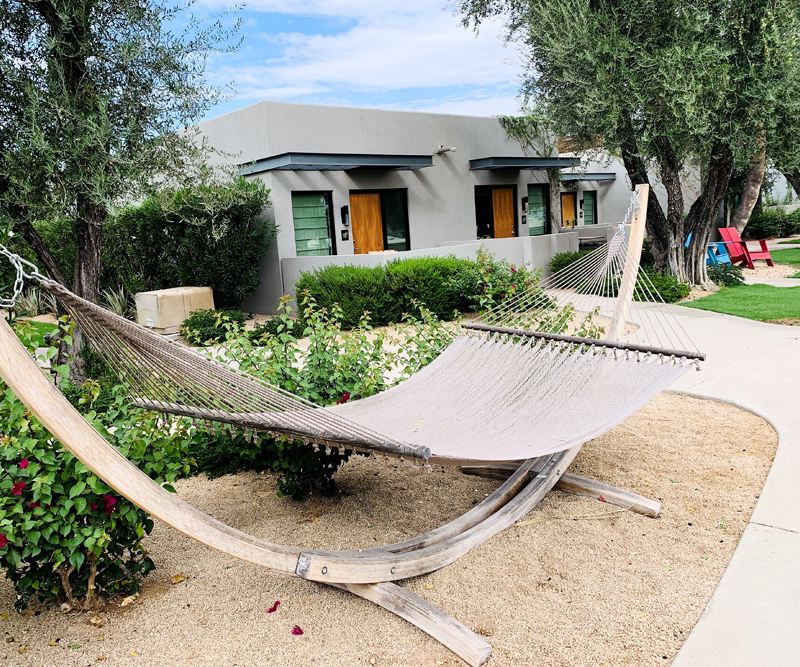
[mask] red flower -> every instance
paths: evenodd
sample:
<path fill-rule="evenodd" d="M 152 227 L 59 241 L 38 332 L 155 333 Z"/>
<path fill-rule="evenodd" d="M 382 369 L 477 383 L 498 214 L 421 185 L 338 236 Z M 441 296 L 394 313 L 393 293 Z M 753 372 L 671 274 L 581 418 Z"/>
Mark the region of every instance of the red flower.
<path fill-rule="evenodd" d="M 6 546 L 7 542 L 8 541 L 6 536 L 1 534 L 0 535 L 0 548 L 2 548 Z"/>
<path fill-rule="evenodd" d="M 103 498 L 106 505 L 104 510 L 109 518 L 114 510 L 114 506 L 118 501 L 110 495 L 106 494 Z"/>
<path fill-rule="evenodd" d="M 280 601 L 275 601 L 275 602 L 267 612 L 267 613 L 271 613 L 275 612 L 280 604 Z"/>
<path fill-rule="evenodd" d="M 31 503 L 27 506 L 30 508 L 37 508 L 41 507 L 40 502 L 38 501 L 36 501 Z"/>
<path fill-rule="evenodd" d="M 342 398 L 338 401 L 337 400 L 337 405 L 346 403 L 350 398 L 350 396 L 351 396 L 349 392 L 345 392 L 342 394 Z"/>
<path fill-rule="evenodd" d="M 514 267 L 510 267 L 512 268 L 510 269 L 512 273 L 517 273 L 517 271 Z"/>
<path fill-rule="evenodd" d="M 291 633 L 293 635 L 302 635 L 304 634 L 302 630 L 299 626 L 296 625 L 292 628 Z"/>
<path fill-rule="evenodd" d="M 96 510 L 98 506 L 94 503 L 90 503 L 90 508 L 92 511 Z"/>
<path fill-rule="evenodd" d="M 12 485 L 12 491 L 13 495 L 19 495 L 22 493 L 22 489 L 25 488 L 26 484 L 25 482 L 17 482 Z"/>
<path fill-rule="evenodd" d="M 29 463 L 29 462 L 26 458 L 22 458 L 19 465 L 21 469 L 25 469 L 28 467 Z"/>

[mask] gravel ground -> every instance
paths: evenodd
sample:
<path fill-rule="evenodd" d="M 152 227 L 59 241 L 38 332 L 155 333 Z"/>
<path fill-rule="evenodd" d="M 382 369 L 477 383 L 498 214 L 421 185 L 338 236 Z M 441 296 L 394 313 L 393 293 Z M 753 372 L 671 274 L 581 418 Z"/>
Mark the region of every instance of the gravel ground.
<path fill-rule="evenodd" d="M 488 639 L 495 649 L 489 665 L 616 666 L 668 665 L 704 609 L 744 529 L 771 464 L 778 438 L 765 421 L 732 406 L 665 393 L 610 433 L 586 445 L 570 470 L 661 500 L 664 513 L 656 520 L 630 513 L 611 513 L 616 507 L 554 491 L 527 517 L 546 520 L 509 528 L 439 572 L 402 583 Z M 13 611 L 14 592 L 9 581 L 0 581 L 1 657 L 12 666 L 142 665 L 342 667 L 365 665 L 424 667 L 465 664 L 418 629 L 368 602 L 322 585 L 276 574 L 212 551 L 159 523 L 146 543 L 157 566 L 138 598 L 123 607 L 115 600 L 95 614 L 62 613 L 52 608 L 20 616 Z M 356 458 L 338 473 L 337 480 L 345 494 L 333 499 L 312 498 L 301 503 L 275 497 L 275 477 L 245 473 L 212 481 L 198 476 L 177 484 L 180 495 L 217 518 L 260 537 L 304 547 L 355 548 L 397 541 L 429 530 L 463 513 L 497 486 L 499 482 L 464 476 L 459 471 L 436 467 L 429 472 Z M 275 613 L 266 613 L 276 600 L 281 602 Z M 302 636 L 291 634 L 295 624 L 303 630 Z M 173 585 L 175 574 L 186 578 Z"/>

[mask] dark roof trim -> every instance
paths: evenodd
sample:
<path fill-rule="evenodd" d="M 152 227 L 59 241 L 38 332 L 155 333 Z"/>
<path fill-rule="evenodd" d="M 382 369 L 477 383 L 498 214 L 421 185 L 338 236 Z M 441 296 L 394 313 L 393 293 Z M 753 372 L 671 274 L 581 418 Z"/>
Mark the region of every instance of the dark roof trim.
<path fill-rule="evenodd" d="M 433 155 L 400 155 L 312 153 L 290 152 L 269 157 L 239 166 L 240 175 L 245 175 L 274 170 L 308 171 L 345 170 L 413 170 L 433 166 Z"/>
<path fill-rule="evenodd" d="M 566 157 L 562 158 L 556 157 L 499 157 L 495 156 L 478 159 L 470 160 L 470 170 L 479 170 L 516 169 L 545 169 L 571 167 L 580 165 L 580 158 L 576 158 Z"/>
<path fill-rule="evenodd" d="M 608 181 L 616 179 L 616 174 L 612 172 L 611 173 L 588 172 L 584 173 L 561 173 L 561 181 Z"/>

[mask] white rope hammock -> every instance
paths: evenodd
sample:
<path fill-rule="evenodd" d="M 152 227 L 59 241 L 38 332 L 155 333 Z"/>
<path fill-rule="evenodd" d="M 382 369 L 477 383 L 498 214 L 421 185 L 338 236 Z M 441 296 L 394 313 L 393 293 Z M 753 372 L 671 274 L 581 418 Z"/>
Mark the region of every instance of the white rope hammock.
<path fill-rule="evenodd" d="M 483 315 L 481 323 L 464 324 L 456 339 L 437 359 L 408 380 L 383 393 L 325 409 L 224 366 L 84 300 L 35 272 L 29 275 L 57 297 L 131 393 L 136 404 L 165 412 L 230 424 L 255 432 L 296 437 L 310 444 L 387 453 L 445 463 L 514 461 L 562 451 L 602 434 L 639 409 L 702 358 L 661 299 L 646 273 L 638 271 L 645 209 L 634 194 L 630 211 L 635 213 L 631 239 L 638 239 L 632 253 L 624 241 L 624 224 L 609 243 Z"/>

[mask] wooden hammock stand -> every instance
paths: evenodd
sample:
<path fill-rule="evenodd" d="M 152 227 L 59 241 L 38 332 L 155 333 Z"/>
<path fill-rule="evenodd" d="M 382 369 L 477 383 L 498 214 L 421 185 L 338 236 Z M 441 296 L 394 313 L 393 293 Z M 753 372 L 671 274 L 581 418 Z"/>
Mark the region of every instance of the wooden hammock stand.
<path fill-rule="evenodd" d="M 491 645 L 460 622 L 414 594 L 392 582 L 431 573 L 446 566 L 526 515 L 553 488 L 594 497 L 655 518 L 660 512 L 659 504 L 637 495 L 580 477 L 564 474 L 581 447 L 517 463 L 463 467 L 464 473 L 506 480 L 495 492 L 462 516 L 424 535 L 391 545 L 363 550 L 314 550 L 276 544 L 247 535 L 208 516 L 166 490 L 133 465 L 85 421 L 35 363 L 5 320 L 0 323 L 0 376 L 43 425 L 89 469 L 128 500 L 189 537 L 229 555 L 284 573 L 343 589 L 371 601 L 405 619 L 443 644 L 472 666 L 482 665 L 490 658 Z M 646 190 L 641 197 L 641 213 L 633 220 L 643 225 L 648 196 Z"/>

